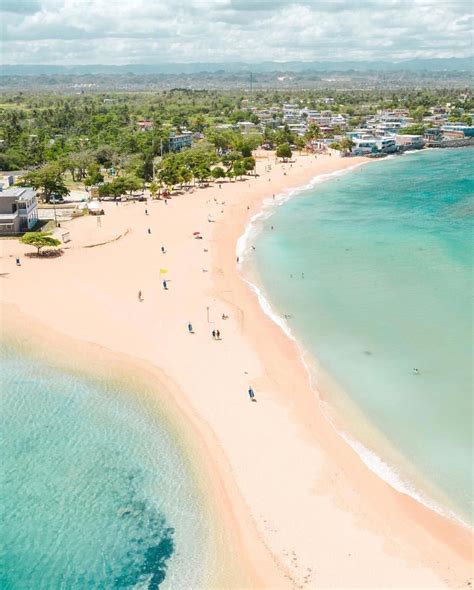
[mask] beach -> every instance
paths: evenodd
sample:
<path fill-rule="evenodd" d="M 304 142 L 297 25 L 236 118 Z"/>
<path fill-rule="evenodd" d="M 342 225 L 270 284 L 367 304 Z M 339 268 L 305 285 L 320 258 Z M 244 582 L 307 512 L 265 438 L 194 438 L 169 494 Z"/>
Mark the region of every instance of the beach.
<path fill-rule="evenodd" d="M 256 296 L 242 277 L 235 247 L 251 218 L 260 212 L 264 200 L 309 183 L 315 176 L 335 173 L 368 162 L 364 159 L 307 155 L 295 156 L 292 163 L 276 163 L 273 154 L 259 153 L 257 160 L 258 177 L 178 194 L 169 201 L 158 200 L 145 203 L 105 203 L 101 222 L 91 215 L 62 224 L 72 237 L 62 257 L 42 260 L 25 256 L 28 248 L 13 240 L 1 240 L 2 331 L 61 358 L 64 363 L 84 367 L 107 362 L 140 379 L 159 381 L 162 400 L 190 447 L 217 524 L 218 550 L 225 556 L 223 569 L 215 578 L 214 587 L 243 588 L 410 588 L 467 587 L 472 567 L 471 532 L 392 488 L 366 467 L 321 411 L 324 383 L 313 390 L 297 344 L 263 313 Z M 257 402 L 251 403 L 247 393 L 252 386 Z M 220 330 L 220 339 L 212 338 L 212 330 Z M 21 256 L 21 267 L 16 266 L 15 257 Z"/>

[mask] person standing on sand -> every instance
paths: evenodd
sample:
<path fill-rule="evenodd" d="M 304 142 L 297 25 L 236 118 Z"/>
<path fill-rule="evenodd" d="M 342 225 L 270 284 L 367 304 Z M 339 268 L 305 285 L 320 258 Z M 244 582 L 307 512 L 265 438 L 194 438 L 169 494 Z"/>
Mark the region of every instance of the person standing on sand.
<path fill-rule="evenodd" d="M 19 257 L 17 257 L 16 260 L 16 264 L 17 266 L 21 266 L 21 262 Z"/>
<path fill-rule="evenodd" d="M 188 323 L 188 332 L 192 334 L 193 332 L 194 334 L 193 330 L 193 327 L 191 323 Z"/>
<path fill-rule="evenodd" d="M 145 209 L 145 215 L 148 215 L 148 211 L 149 210 Z"/>
<path fill-rule="evenodd" d="M 248 390 L 248 394 L 251 401 L 254 402 L 256 401 L 255 394 L 253 388 L 250 386 Z"/>
<path fill-rule="evenodd" d="M 163 288 L 164 290 L 168 290 L 167 283 L 167 281 L 165 280 L 163 280 Z"/>
<path fill-rule="evenodd" d="M 161 246 L 161 251 L 163 254 L 166 253 L 166 250 L 164 246 Z"/>
<path fill-rule="evenodd" d="M 138 292 L 138 300 L 141 301 L 142 301 L 142 292 L 140 289 Z"/>
<path fill-rule="evenodd" d="M 212 332 L 212 338 L 215 339 L 216 339 L 216 332 L 214 329 Z"/>
<path fill-rule="evenodd" d="M 151 230 L 152 229 L 148 228 L 148 234 L 151 234 Z"/>
<path fill-rule="evenodd" d="M 216 335 L 216 339 L 220 340 L 220 331 L 218 330 L 217 329 L 215 333 Z"/>

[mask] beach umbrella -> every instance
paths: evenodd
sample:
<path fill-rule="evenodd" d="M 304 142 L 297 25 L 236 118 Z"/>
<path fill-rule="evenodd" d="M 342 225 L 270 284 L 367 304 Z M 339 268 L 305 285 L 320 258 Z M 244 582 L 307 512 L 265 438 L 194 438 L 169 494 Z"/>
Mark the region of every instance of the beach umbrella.
<path fill-rule="evenodd" d="M 166 274 L 167 274 L 168 270 L 164 268 L 160 268 L 160 273 L 161 275 Z"/>
<path fill-rule="evenodd" d="M 198 231 L 194 232 L 193 233 L 194 236 L 199 235 L 200 235 L 200 232 Z"/>

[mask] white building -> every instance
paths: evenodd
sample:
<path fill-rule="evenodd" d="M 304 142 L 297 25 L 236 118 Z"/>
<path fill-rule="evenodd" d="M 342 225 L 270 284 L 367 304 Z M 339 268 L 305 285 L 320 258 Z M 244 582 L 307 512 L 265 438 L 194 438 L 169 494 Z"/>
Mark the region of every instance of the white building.
<path fill-rule="evenodd" d="M 397 152 L 397 147 L 395 137 L 384 137 L 380 138 L 364 135 L 360 137 L 352 137 L 354 144 L 353 153 L 357 155 L 361 155 L 383 153 L 387 154 Z"/>
<path fill-rule="evenodd" d="M 0 192 L 0 235 L 6 235 L 15 234 L 30 230 L 36 225 L 38 218 L 36 191 L 30 187 L 15 187 Z"/>
<path fill-rule="evenodd" d="M 412 135 L 414 134 L 408 135 L 409 134 L 403 135 L 397 135 L 395 139 L 397 146 L 401 147 L 404 149 L 420 149 L 424 146 L 425 142 L 422 135 Z"/>
<path fill-rule="evenodd" d="M 245 133 L 249 133 L 256 130 L 256 125 L 252 122 L 244 121 L 242 121 L 237 123 L 241 132 L 245 134 Z"/>

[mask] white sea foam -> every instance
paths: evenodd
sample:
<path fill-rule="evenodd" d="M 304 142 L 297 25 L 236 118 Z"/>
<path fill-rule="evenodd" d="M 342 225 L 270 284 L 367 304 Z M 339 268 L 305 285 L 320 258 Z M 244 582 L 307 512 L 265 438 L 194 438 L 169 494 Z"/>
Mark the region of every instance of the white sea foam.
<path fill-rule="evenodd" d="M 458 514 L 442 506 L 413 484 L 394 467 L 385 462 L 380 456 L 344 431 L 337 428 L 332 418 L 333 408 L 318 396 L 324 414 L 328 421 L 334 429 L 357 454 L 363 463 L 375 474 L 397 491 L 414 499 L 431 510 L 458 523 L 466 528 L 471 529 L 470 525 L 463 520 Z M 251 239 L 255 239 L 263 227 L 257 223 L 266 220 L 274 213 L 275 207 L 281 206 L 291 198 L 313 188 L 321 183 L 354 170 L 366 162 L 362 162 L 348 168 L 331 173 L 316 176 L 307 184 L 298 188 L 292 189 L 264 200 L 262 209 L 251 218 L 244 231 L 237 241 L 236 248 L 236 254 L 239 258 L 240 266 L 248 253 Z M 278 314 L 264 294 L 262 289 L 242 275 L 242 277 L 249 287 L 256 295 L 260 306 L 264 313 L 293 341 L 297 344 L 300 354 L 300 358 L 307 372 L 311 386 L 317 396 L 317 390 L 314 381 L 314 375 L 305 359 L 307 354 L 303 347 L 293 334 L 285 318 Z"/>
<path fill-rule="evenodd" d="M 433 511 L 443 516 L 451 519 L 469 529 L 472 527 L 454 512 L 443 507 L 421 490 L 414 485 L 395 468 L 387 463 L 377 454 L 358 441 L 354 439 L 347 433 L 342 431 L 338 431 L 339 435 L 348 443 L 367 467 L 379 477 L 397 491 L 412 498 Z"/>

